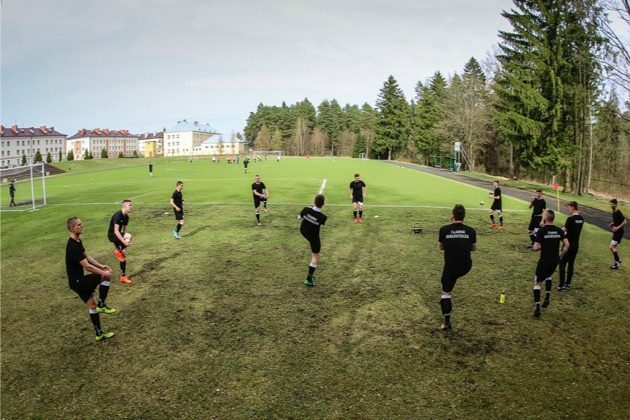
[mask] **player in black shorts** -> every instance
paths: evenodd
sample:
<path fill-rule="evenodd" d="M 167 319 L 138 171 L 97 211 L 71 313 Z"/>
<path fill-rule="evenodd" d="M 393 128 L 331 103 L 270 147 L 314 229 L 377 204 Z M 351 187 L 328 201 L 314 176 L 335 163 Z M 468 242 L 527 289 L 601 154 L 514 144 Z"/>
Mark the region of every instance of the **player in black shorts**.
<path fill-rule="evenodd" d="M 444 264 L 441 281 L 442 289 L 441 299 L 440 303 L 444 321 L 440 328 L 443 332 L 451 329 L 451 325 L 450 318 L 452 306 L 451 299 L 451 294 L 457 279 L 467 274 L 470 270 L 472 266 L 471 251 L 476 251 L 476 231 L 471 227 L 464 225 L 465 211 L 464 205 L 456 204 L 452 211 L 451 224 L 441 227 L 439 233 L 439 242 L 438 249 L 444 251 Z"/>
<path fill-rule="evenodd" d="M 546 294 L 545 298 L 542 304 L 543 308 L 549 306 L 552 286 L 552 276 L 558 264 L 560 259 L 563 259 L 570 246 L 565 234 L 563 230 L 553 224 L 555 217 L 555 213 L 551 210 L 546 210 L 543 214 L 542 226 L 537 231 L 535 242 L 532 250 L 541 252 L 537 265 L 534 279 L 535 283 L 533 292 L 535 304 L 535 309 L 534 316 L 538 318 L 541 314 L 541 304 L 540 300 L 541 294 L 541 286 L 543 279 L 545 280 Z M 558 250 L 561 242 L 563 246 L 559 257 Z"/>
<path fill-rule="evenodd" d="M 610 200 L 610 205 L 612 210 L 612 214 L 613 222 L 609 224 L 613 233 L 613 236 L 609 247 L 613 255 L 614 261 L 610 268 L 613 269 L 619 269 L 621 262 L 620 258 L 617 251 L 618 250 L 618 246 L 622 239 L 624 235 L 624 227 L 627 221 L 623 214 L 618 208 L 618 203 L 617 199 Z"/>
<path fill-rule="evenodd" d="M 251 185 L 253 197 L 255 210 L 255 214 L 257 221 L 258 226 L 261 226 L 262 224 L 260 220 L 260 206 L 262 202 L 265 213 L 268 211 L 267 205 L 268 195 L 268 191 L 264 183 L 260 181 L 260 176 L 256 174 L 255 178 L 255 182 Z"/>
<path fill-rule="evenodd" d="M 499 217 L 499 223 L 498 230 L 503 230 L 504 229 L 502 213 L 502 197 L 498 179 L 493 182 L 494 191 L 488 195 L 493 199 L 491 207 L 489 211 L 489 215 L 491 222 L 491 228 L 497 227 L 494 216 L 495 211 Z"/>
<path fill-rule="evenodd" d="M 116 246 L 113 252 L 120 264 L 121 273 L 120 282 L 126 284 L 132 284 L 133 282 L 126 275 L 126 252 L 125 250 L 130 244 L 124 237 L 129 220 L 128 214 L 132 211 L 133 206 L 130 200 L 127 199 L 122 201 L 122 209 L 116 212 L 111 218 L 108 233 L 108 239 Z"/>
<path fill-rule="evenodd" d="M 99 313 L 111 314 L 117 312 L 116 308 L 111 308 L 105 305 L 112 275 L 111 269 L 107 266 L 98 262 L 86 252 L 80 237 L 83 231 L 82 221 L 77 217 L 72 217 L 67 220 L 67 229 L 71 233 L 67 243 L 65 260 L 69 286 L 86 303 L 96 335 L 96 340 L 100 341 L 114 336 L 114 332 L 104 332 L 101 326 Z M 99 299 L 98 306 L 94 299 L 93 293 L 99 286 Z M 84 269 L 92 274 L 84 275 Z"/>
<path fill-rule="evenodd" d="M 542 197 L 542 189 L 536 189 L 536 195 L 533 197 L 531 197 L 529 208 L 533 208 L 532 214 L 529 225 L 528 230 L 529 237 L 531 242 L 528 246 L 528 248 L 532 248 L 536 237 L 536 233 L 540 226 L 542 221 L 542 217 L 543 213 L 546 208 L 546 201 Z"/>
<path fill-rule="evenodd" d="M 572 201 L 567 204 L 570 216 L 566 220 L 563 230 L 569 243 L 570 247 L 561 260 L 559 266 L 559 285 L 557 288 L 558 291 L 562 291 L 567 290 L 570 286 L 572 281 L 574 270 L 574 264 L 579 248 L 579 241 L 582 228 L 584 224 L 584 218 L 579 214 L 577 202 Z M 566 269 L 566 281 L 565 278 L 565 267 Z"/>
<path fill-rule="evenodd" d="M 247 173 L 247 169 L 249 164 L 249 158 L 247 157 L 245 157 L 243 161 L 244 171 L 244 173 Z"/>
<path fill-rule="evenodd" d="M 350 183 L 349 187 L 349 191 L 352 202 L 353 210 L 354 223 L 362 223 L 363 221 L 364 200 L 367 195 L 367 188 L 365 183 L 360 179 L 360 175 L 358 173 L 354 175 L 354 180 Z M 358 218 L 357 215 L 357 210 L 358 212 Z"/>
<path fill-rule="evenodd" d="M 172 195 L 170 202 L 174 212 L 177 223 L 176 227 L 172 232 L 174 239 L 182 239 L 179 233 L 184 224 L 184 213 L 183 204 L 184 200 L 183 198 L 182 191 L 185 184 L 181 181 L 177 181 L 175 190 Z"/>
<path fill-rule="evenodd" d="M 312 257 L 309 266 L 307 278 L 304 280 L 304 284 L 310 287 L 314 286 L 315 277 L 313 275 L 318 265 L 321 246 L 321 242 L 319 234 L 320 230 L 320 226 L 324 225 L 328 217 L 322 213 L 321 210 L 325 203 L 325 197 L 321 194 L 317 194 L 314 199 L 314 206 L 310 207 L 304 207 L 297 219 L 302 220 L 300 230 L 301 234 L 307 239 L 311 247 Z"/>
<path fill-rule="evenodd" d="M 150 177 L 153 177 L 153 163 L 151 162 L 149 162 L 148 167 L 150 175 Z"/>

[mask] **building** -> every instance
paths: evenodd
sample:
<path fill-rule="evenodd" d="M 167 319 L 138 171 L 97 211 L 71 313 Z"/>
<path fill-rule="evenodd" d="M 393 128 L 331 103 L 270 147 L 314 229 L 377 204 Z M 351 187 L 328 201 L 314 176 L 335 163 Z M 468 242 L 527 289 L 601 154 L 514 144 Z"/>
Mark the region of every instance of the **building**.
<path fill-rule="evenodd" d="M 108 158 L 117 158 L 121 152 L 124 157 L 132 157 L 139 154 L 138 143 L 138 136 L 131 134 L 126 130 L 115 130 L 95 128 L 91 130 L 82 129 L 72 136 L 67 138 L 66 143 L 66 148 L 68 152 L 72 151 L 75 160 L 80 160 L 84 159 L 86 152 L 91 153 L 93 158 L 97 159 L 101 157 L 102 150 L 106 150 Z"/>
<path fill-rule="evenodd" d="M 222 155 L 229 156 L 245 154 L 245 142 L 235 138 L 228 141 L 223 140 L 221 137 L 211 137 L 203 142 L 201 145 L 193 150 L 193 155 L 215 155 L 219 156 Z"/>
<path fill-rule="evenodd" d="M 142 134 L 138 136 L 138 144 L 139 154 L 144 157 L 148 157 L 163 156 L 164 150 L 163 148 L 164 132 L 158 132 L 156 133 Z"/>
<path fill-rule="evenodd" d="M 185 120 L 181 120 L 172 128 L 164 132 L 164 157 L 179 156 L 192 156 L 199 149 L 203 149 L 202 144 L 213 136 L 218 136 L 220 135 L 207 124 L 200 123 L 196 121 L 190 123 Z"/>
<path fill-rule="evenodd" d="M 61 160 L 65 159 L 66 147 L 66 135 L 56 131 L 54 127 L 50 127 L 42 126 L 38 128 L 32 127 L 19 127 L 15 125 L 9 128 L 0 125 L 0 136 L 1 140 L 0 157 L 0 167 L 8 168 L 22 165 L 22 157 L 26 156 L 27 165 L 32 163 L 38 150 L 42 156 L 42 160 L 45 162 L 49 152 L 53 162 L 59 162 L 61 153 Z"/>

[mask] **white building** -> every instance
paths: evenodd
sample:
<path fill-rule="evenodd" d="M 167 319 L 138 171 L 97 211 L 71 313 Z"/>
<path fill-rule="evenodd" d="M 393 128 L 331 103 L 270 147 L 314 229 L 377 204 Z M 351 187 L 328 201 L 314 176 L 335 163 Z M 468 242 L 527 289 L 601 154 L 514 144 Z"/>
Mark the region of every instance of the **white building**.
<path fill-rule="evenodd" d="M 49 152 L 53 162 L 59 161 L 60 153 L 63 161 L 65 159 L 66 149 L 66 135 L 58 132 L 52 127 L 42 126 L 38 128 L 32 127 L 21 128 L 16 125 L 9 128 L 0 125 L 0 136 L 1 140 L 0 157 L 0 167 L 5 168 L 17 166 L 21 165 L 23 156 L 26 156 L 27 164 L 33 163 L 36 152 L 39 151 L 44 162 Z"/>
<path fill-rule="evenodd" d="M 124 157 L 134 157 L 134 152 L 139 155 L 138 142 L 138 137 L 130 133 L 126 130 L 113 130 L 96 128 L 92 130 L 82 129 L 72 136 L 67 138 L 66 143 L 66 148 L 68 152 L 72 149 L 75 160 L 83 160 L 86 152 L 91 153 L 93 158 L 97 159 L 101 157 L 102 149 L 106 150 L 108 158 L 117 158 L 121 152 Z"/>
<path fill-rule="evenodd" d="M 138 137 L 138 146 L 140 155 L 144 157 L 150 157 L 163 156 L 164 152 L 164 132 L 158 132 L 154 133 L 140 134 Z"/>
<path fill-rule="evenodd" d="M 196 153 L 202 149 L 202 144 L 211 137 L 220 135 L 207 124 L 198 123 L 197 121 L 191 123 L 184 120 L 182 120 L 169 130 L 164 131 L 164 157 L 179 156 L 190 156 L 203 153 Z"/>
<path fill-rule="evenodd" d="M 239 140 L 235 138 L 232 140 L 225 141 L 220 137 L 211 137 L 203 142 L 200 146 L 193 149 L 193 155 L 222 155 L 229 156 L 245 154 L 245 142 Z"/>

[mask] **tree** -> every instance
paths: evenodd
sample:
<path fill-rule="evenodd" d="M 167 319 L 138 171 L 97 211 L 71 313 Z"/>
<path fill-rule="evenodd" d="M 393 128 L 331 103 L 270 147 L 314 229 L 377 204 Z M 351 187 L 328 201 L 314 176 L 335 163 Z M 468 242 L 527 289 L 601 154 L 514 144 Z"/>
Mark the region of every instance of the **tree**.
<path fill-rule="evenodd" d="M 62 157 L 63 155 L 61 150 L 59 150 L 58 158 L 58 162 L 61 162 L 62 161 Z"/>
<path fill-rule="evenodd" d="M 70 150 L 67 154 L 67 160 L 69 161 L 73 161 L 74 159 L 74 155 L 73 150 Z"/>
<path fill-rule="evenodd" d="M 271 143 L 271 135 L 268 128 L 266 124 L 263 124 L 258 133 L 254 142 L 254 146 L 256 150 L 269 150 Z"/>
<path fill-rule="evenodd" d="M 375 138 L 373 144 L 374 150 L 381 155 L 387 156 L 387 160 L 391 160 L 394 155 L 405 147 L 409 137 L 409 106 L 405 98 L 403 93 L 394 77 L 390 75 L 380 91 L 376 104 L 376 107 L 378 112 L 375 123 Z"/>
<path fill-rule="evenodd" d="M 91 150 L 90 150 L 88 154 L 87 159 L 91 159 L 89 160 L 93 159 L 93 156 Z"/>
<path fill-rule="evenodd" d="M 361 108 L 360 121 L 360 135 L 356 142 L 359 143 L 359 139 L 363 140 L 366 157 L 370 157 L 370 151 L 374 138 L 374 130 L 376 118 L 376 112 L 373 107 L 366 103 L 364 103 Z M 360 153 L 360 151 L 356 153 Z"/>
<path fill-rule="evenodd" d="M 327 135 L 330 146 L 331 155 L 335 155 L 335 148 L 341 134 L 343 121 L 343 113 L 337 101 L 334 98 L 332 101 L 324 100 L 318 107 L 317 119 L 316 123 L 320 130 Z"/>
<path fill-rule="evenodd" d="M 123 151 L 119 152 L 117 157 L 120 158 L 124 158 L 123 152 L 121 152 Z"/>
<path fill-rule="evenodd" d="M 139 157 L 138 154 L 137 150 L 134 150 L 133 152 L 133 156 L 134 158 L 138 158 Z"/>
<path fill-rule="evenodd" d="M 27 159 L 25 153 L 23 153 L 21 161 L 21 166 L 25 166 L 27 162 Z"/>
<path fill-rule="evenodd" d="M 283 150 L 283 138 L 281 129 L 276 127 L 270 147 L 271 150 L 278 151 Z"/>
<path fill-rule="evenodd" d="M 34 163 L 42 162 L 42 155 L 39 149 L 38 149 L 35 154 L 34 159 Z"/>
<path fill-rule="evenodd" d="M 448 138 L 444 136 L 444 131 L 439 129 L 441 125 L 446 117 L 444 111 L 445 103 L 447 96 L 447 83 L 441 72 L 436 72 L 427 84 L 418 83 L 416 87 L 416 92 L 415 105 L 411 105 L 411 134 L 417 151 L 425 162 L 430 162 L 432 157 L 451 149 L 446 143 Z"/>
<path fill-rule="evenodd" d="M 104 148 L 100 150 L 102 151 L 101 152 L 100 157 L 103 158 L 108 158 L 108 154 L 106 149 Z"/>
<path fill-rule="evenodd" d="M 46 158 L 46 163 L 50 164 L 51 162 L 52 164 L 52 157 L 50 152 L 48 152 Z"/>
<path fill-rule="evenodd" d="M 88 160 L 89 158 L 89 153 L 88 149 L 85 149 L 84 151 L 83 158 L 84 160 Z"/>

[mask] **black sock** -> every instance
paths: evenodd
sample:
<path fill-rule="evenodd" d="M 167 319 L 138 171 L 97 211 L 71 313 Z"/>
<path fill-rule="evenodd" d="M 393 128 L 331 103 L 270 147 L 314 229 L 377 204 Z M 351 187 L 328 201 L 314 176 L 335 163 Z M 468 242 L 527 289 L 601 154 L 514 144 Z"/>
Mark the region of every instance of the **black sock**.
<path fill-rule="evenodd" d="M 353 211 L 353 215 L 356 220 L 357 216 L 357 211 L 355 211 L 357 210 Z"/>
<path fill-rule="evenodd" d="M 535 235 L 530 235 L 530 240 L 532 245 L 534 244 L 535 240 Z"/>
<path fill-rule="evenodd" d="M 100 318 L 99 313 L 95 310 L 90 309 L 89 312 L 90 318 L 94 327 L 94 328 L 96 335 L 100 335 L 103 333 L 102 330 L 100 322 Z"/>
<path fill-rule="evenodd" d="M 561 287 L 565 285 L 565 271 L 566 263 L 565 261 L 561 261 L 559 265 L 559 286 Z"/>
<path fill-rule="evenodd" d="M 99 287 L 99 297 L 98 306 L 101 307 L 107 306 L 105 304 L 110 285 L 110 281 L 102 281 Z"/>
<path fill-rule="evenodd" d="M 256 214 L 255 213 L 257 221 L 260 222 L 260 215 L 257 211 Z"/>
<path fill-rule="evenodd" d="M 124 262 L 120 262 L 121 276 L 125 276 L 126 270 L 126 261 Z"/>
<path fill-rule="evenodd" d="M 540 288 L 536 288 L 536 286 L 533 291 L 534 299 L 536 306 L 540 306 L 540 302 L 541 294 Z"/>
<path fill-rule="evenodd" d="M 359 218 L 362 218 L 363 216 L 363 212 L 361 209 L 359 212 Z"/>
<path fill-rule="evenodd" d="M 178 223 L 176 227 L 176 232 L 179 233 L 181 229 L 182 225 Z"/>
<path fill-rule="evenodd" d="M 491 215 L 489 216 L 493 224 L 494 224 L 495 221 L 494 216 L 493 214 L 489 214 Z"/>
<path fill-rule="evenodd" d="M 443 315 L 445 320 L 445 324 L 449 324 L 450 322 L 450 316 L 452 309 L 451 298 L 449 297 L 442 297 L 440 303 Z"/>
<path fill-rule="evenodd" d="M 567 275 L 566 284 L 568 285 L 571 283 L 574 271 L 574 264 L 571 260 L 568 264 Z"/>
<path fill-rule="evenodd" d="M 267 203 L 265 200 L 263 203 L 264 208 L 266 209 L 267 207 Z"/>
<path fill-rule="evenodd" d="M 613 252 L 613 254 L 615 262 L 620 262 L 620 259 L 618 254 L 615 250 L 615 252 Z"/>
<path fill-rule="evenodd" d="M 552 280 L 553 279 L 549 278 L 545 280 L 545 288 L 547 296 L 547 298 L 548 298 L 551 292 L 552 288 Z"/>
<path fill-rule="evenodd" d="M 503 218 L 501 215 L 499 218 L 499 222 L 502 226 L 503 224 Z"/>
<path fill-rule="evenodd" d="M 316 266 L 309 264 L 309 269 L 307 279 L 312 281 L 314 272 L 315 272 Z"/>

